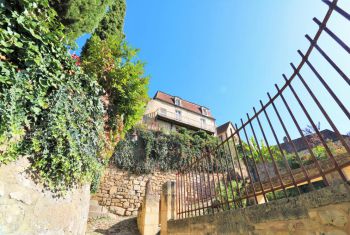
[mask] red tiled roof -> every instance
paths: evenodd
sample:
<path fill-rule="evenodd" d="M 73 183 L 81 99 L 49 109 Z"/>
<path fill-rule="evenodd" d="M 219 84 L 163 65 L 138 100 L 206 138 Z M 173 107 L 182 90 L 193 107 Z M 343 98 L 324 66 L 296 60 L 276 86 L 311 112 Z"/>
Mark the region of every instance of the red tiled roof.
<path fill-rule="evenodd" d="M 179 97 L 181 101 L 181 105 L 180 107 L 187 110 L 203 115 L 201 109 L 201 107 L 204 107 L 188 101 L 184 100 Z M 154 97 L 154 99 L 156 99 L 175 105 L 175 96 L 170 95 L 160 91 L 157 91 L 157 92 Z M 209 109 L 205 107 L 208 111 L 208 115 L 205 116 L 212 118 L 213 118 L 211 113 Z"/>
<path fill-rule="evenodd" d="M 232 125 L 231 121 L 229 121 L 227 122 L 222 125 L 218 127 L 217 128 L 217 134 L 220 134 L 226 132 L 230 125 L 231 123 L 232 127 L 234 126 Z"/>

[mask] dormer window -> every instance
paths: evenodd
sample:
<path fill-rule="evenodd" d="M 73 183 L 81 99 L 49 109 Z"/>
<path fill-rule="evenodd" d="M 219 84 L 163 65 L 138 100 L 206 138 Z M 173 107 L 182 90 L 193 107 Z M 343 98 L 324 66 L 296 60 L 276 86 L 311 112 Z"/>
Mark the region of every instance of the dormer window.
<path fill-rule="evenodd" d="M 176 97 L 175 98 L 175 105 L 180 106 L 181 106 L 181 102 L 180 98 Z"/>
<path fill-rule="evenodd" d="M 201 107 L 202 114 L 206 116 L 208 116 L 208 111 L 205 107 Z"/>

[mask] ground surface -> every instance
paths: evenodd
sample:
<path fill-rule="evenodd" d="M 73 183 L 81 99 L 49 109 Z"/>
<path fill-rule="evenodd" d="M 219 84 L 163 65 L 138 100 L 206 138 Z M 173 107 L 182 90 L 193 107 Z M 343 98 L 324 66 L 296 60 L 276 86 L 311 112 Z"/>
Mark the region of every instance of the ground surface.
<path fill-rule="evenodd" d="M 136 217 L 117 217 L 113 219 L 107 218 L 89 219 L 87 229 L 86 235 L 101 235 L 99 234 L 108 235 L 137 235 L 141 234 L 138 231 L 137 226 Z"/>

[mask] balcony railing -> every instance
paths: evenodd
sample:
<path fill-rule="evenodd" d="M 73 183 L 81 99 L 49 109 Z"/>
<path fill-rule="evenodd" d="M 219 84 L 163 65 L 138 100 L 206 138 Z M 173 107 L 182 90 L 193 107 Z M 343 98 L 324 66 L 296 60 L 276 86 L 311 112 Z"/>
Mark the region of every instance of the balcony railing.
<path fill-rule="evenodd" d="M 157 109 L 156 111 L 145 115 L 148 118 L 153 118 L 160 117 L 164 119 L 166 119 L 192 127 L 208 131 L 214 133 L 216 130 L 216 126 L 205 122 L 208 120 L 204 117 L 202 118 L 206 121 L 202 122 L 200 117 L 198 117 L 198 120 L 184 116 L 183 113 L 180 114 L 168 111 L 167 110 Z"/>

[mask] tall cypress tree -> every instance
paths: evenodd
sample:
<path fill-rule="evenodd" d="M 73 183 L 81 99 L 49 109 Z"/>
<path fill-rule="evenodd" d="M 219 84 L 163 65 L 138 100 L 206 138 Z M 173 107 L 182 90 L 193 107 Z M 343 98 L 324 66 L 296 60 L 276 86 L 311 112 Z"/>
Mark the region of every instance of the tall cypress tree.
<path fill-rule="evenodd" d="M 85 33 L 89 33 L 93 32 L 106 13 L 110 5 L 115 1 L 120 1 L 118 0 L 50 0 L 50 4 L 56 11 L 58 15 L 60 21 L 65 27 L 65 33 L 69 41 L 72 42 L 80 36 Z"/>
<path fill-rule="evenodd" d="M 96 29 L 95 31 L 95 35 L 97 35 L 103 40 L 107 38 L 107 35 L 117 35 L 122 37 L 123 38 L 124 36 L 123 31 L 125 14 L 126 10 L 126 5 L 125 0 L 117 0 L 109 7 L 108 11 L 101 21 L 99 25 Z"/>

